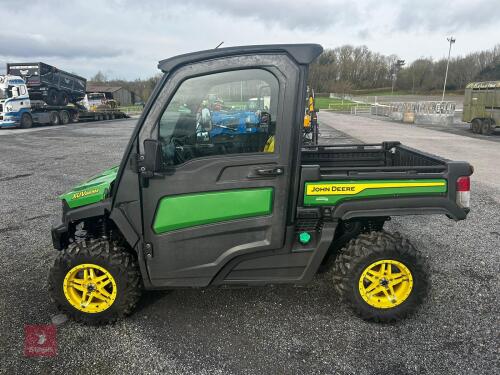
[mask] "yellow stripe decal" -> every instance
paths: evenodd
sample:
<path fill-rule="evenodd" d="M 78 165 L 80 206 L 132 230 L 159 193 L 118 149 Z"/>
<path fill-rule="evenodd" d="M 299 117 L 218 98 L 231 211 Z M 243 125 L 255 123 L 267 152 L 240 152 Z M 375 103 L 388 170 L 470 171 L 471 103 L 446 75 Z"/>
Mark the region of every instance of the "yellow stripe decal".
<path fill-rule="evenodd" d="M 423 182 L 391 182 L 369 183 L 334 183 L 324 184 L 326 183 L 310 184 L 306 184 L 306 195 L 355 195 L 367 189 L 396 188 L 425 187 L 437 187 L 446 186 L 446 181 L 427 182 L 421 181 Z"/>

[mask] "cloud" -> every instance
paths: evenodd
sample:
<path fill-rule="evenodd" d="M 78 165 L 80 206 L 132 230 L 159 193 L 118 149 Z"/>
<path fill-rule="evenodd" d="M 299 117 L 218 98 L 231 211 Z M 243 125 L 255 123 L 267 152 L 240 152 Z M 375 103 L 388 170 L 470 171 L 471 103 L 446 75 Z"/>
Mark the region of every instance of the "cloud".
<path fill-rule="evenodd" d="M 217 2 L 210 2 L 204 1 L 200 4 L 216 13 L 228 14 L 236 18 L 252 18 L 260 21 L 256 27 L 267 27 L 270 29 L 275 25 L 279 25 L 290 29 L 313 30 L 325 30 L 330 28 L 335 25 L 342 24 L 349 22 L 358 22 L 360 17 L 360 13 L 352 1 L 335 1 L 317 0 L 314 2 L 294 1 L 262 0 L 244 1 L 244 2 L 229 0 L 221 0 Z M 188 1 L 188 3 L 201 3 L 194 1 Z"/>
<path fill-rule="evenodd" d="M 114 0 L 119 4 L 129 6 L 137 6 L 147 10 L 164 14 L 181 7 L 184 11 L 178 11 L 187 22 L 189 22 L 189 15 L 195 12 L 209 12 L 212 16 L 206 18 L 206 27 L 219 22 L 218 16 L 230 16 L 234 21 L 227 25 L 228 33 L 240 31 L 238 27 L 240 19 L 251 19 L 255 21 L 255 29 L 267 28 L 270 32 L 276 25 L 293 30 L 325 30 L 335 25 L 360 22 L 361 12 L 353 1 L 337 0 L 317 0 L 313 2 L 307 2 L 295 0 L 258 0 L 246 1 L 224 0 L 211 1 L 189 0 L 171 0 L 163 5 L 161 3 L 144 1 L 139 3 L 135 0 Z M 248 32 L 252 32 L 251 28 Z"/>
<path fill-rule="evenodd" d="M 411 0 L 407 0 L 401 3 L 393 28 L 396 30 L 413 31 L 421 30 L 430 31 L 439 31 L 454 32 L 468 30 L 476 28 L 481 28 L 498 22 L 500 15 L 498 4 L 498 0 L 479 0 L 473 1 L 455 0 L 451 2 L 431 0 L 423 0 L 417 1 Z"/>
<path fill-rule="evenodd" d="M 452 34 L 458 38 L 453 50 L 455 54 L 465 54 L 472 51 L 490 48 L 499 42 L 497 26 L 500 18 L 498 0 L 455 0 L 447 2 L 434 0 L 366 0 L 359 2 L 348 0 L 316 0 L 312 3 L 301 0 L 119 0 L 55 0 L 31 1 L 29 7 L 12 6 L 14 0 L 0 0 L 3 15 L 0 30 L 0 72 L 6 61 L 39 60 L 88 77 L 101 70 L 111 78 L 145 78 L 157 73 L 156 65 L 159 60 L 182 53 L 215 47 L 222 40 L 225 46 L 253 44 L 289 43 L 318 43 L 329 49 L 346 44 L 367 46 L 372 50 L 388 55 L 397 54 L 409 61 L 420 56 L 442 57 L 447 50 L 446 36 Z"/>
<path fill-rule="evenodd" d="M 126 51 L 107 46 L 92 45 L 53 38 L 38 34 L 8 34 L 0 32 L 0 38 L 2 45 L 0 52 L 0 56 L 8 56 L 16 58 L 35 58 L 56 57 L 69 59 L 84 58 L 89 58 L 94 59 L 114 57 L 124 54 Z"/>

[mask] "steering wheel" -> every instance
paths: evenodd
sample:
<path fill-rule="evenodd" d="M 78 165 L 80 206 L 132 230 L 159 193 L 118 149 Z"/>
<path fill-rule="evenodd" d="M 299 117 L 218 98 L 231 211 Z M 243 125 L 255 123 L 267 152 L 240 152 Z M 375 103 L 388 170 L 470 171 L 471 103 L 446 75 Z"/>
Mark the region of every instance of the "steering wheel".
<path fill-rule="evenodd" d="M 184 146 L 183 142 L 178 138 L 173 138 L 172 137 L 171 142 L 174 147 L 174 162 L 176 165 L 184 163 L 186 160 Z"/>

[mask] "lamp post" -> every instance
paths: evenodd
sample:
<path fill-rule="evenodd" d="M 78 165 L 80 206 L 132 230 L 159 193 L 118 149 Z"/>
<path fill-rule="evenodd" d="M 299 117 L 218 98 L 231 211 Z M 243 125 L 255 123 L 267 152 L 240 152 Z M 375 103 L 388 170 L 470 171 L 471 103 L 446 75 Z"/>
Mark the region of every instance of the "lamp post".
<path fill-rule="evenodd" d="M 391 95 L 393 95 L 395 83 L 397 78 L 397 75 L 401 67 L 405 65 L 405 60 L 397 60 L 392 69 L 392 78 Z"/>
<path fill-rule="evenodd" d="M 442 97 L 442 101 L 444 101 L 445 92 L 447 80 L 448 71 L 449 67 L 449 63 L 450 59 L 451 51 L 452 44 L 456 42 L 456 39 L 452 36 L 451 36 L 448 38 L 447 39 L 449 43 L 449 52 L 447 61 L 446 70 L 443 88 Z"/>

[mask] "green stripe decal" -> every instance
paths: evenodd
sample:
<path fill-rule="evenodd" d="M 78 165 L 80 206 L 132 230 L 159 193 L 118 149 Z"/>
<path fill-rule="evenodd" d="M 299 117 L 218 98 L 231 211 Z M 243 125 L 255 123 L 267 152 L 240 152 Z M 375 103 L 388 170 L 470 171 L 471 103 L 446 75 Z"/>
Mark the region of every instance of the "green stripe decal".
<path fill-rule="evenodd" d="M 320 205 L 334 205 L 345 200 L 403 196 L 418 195 L 425 195 L 442 194 L 447 192 L 447 181 L 444 179 L 415 179 L 411 180 L 364 180 L 307 182 L 305 186 L 304 204 L 309 206 Z"/>
<path fill-rule="evenodd" d="M 238 219 L 268 215 L 272 213 L 273 201 L 273 188 L 256 188 L 254 189 L 243 189 L 169 196 L 163 197 L 159 202 L 153 224 L 153 231 L 158 234 L 174 230 Z"/>

